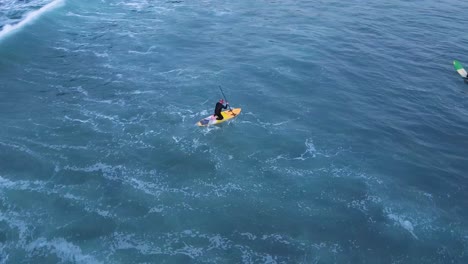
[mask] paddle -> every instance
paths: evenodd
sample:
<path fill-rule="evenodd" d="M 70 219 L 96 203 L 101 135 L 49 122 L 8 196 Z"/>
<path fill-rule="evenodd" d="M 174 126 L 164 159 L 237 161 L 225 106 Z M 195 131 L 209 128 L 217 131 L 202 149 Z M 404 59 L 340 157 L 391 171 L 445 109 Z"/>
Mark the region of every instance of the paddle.
<path fill-rule="evenodd" d="M 221 85 L 219 85 L 219 88 L 223 96 L 224 100 L 228 103 L 228 101 L 222 89 Z M 228 105 L 229 110 L 234 116 L 237 114 L 233 113 L 233 112 L 229 104 Z"/>

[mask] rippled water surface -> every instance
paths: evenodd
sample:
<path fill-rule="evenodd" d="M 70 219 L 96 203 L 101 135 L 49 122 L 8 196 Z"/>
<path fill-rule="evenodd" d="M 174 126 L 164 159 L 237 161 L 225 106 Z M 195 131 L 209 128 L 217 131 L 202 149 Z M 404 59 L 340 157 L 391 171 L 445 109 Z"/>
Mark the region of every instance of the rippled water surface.
<path fill-rule="evenodd" d="M 108 0 L 94 1 L 31 1 L 7 0 L 0 2 L 0 236 L 0 263 L 468 263 L 468 103 L 467 86 L 451 66 L 455 58 L 468 65 L 467 2 L 447 0 L 397 1 L 240 1 L 213 0 L 197 1 Z M 232 122 L 206 129 L 197 128 L 194 123 L 211 113 L 220 96 L 219 84 L 234 107 L 242 107 L 242 113 Z"/>

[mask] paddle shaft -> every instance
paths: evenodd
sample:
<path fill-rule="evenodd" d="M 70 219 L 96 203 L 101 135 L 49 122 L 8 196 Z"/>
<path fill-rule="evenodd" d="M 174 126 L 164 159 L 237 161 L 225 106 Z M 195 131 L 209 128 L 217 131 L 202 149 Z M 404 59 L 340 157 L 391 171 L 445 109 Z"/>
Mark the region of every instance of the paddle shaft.
<path fill-rule="evenodd" d="M 224 99 L 226 102 L 227 104 L 228 102 L 226 97 L 223 91 L 221 86 L 219 86 L 219 88 L 222 94 Z M 229 110 L 231 110 L 232 113 L 232 110 L 229 104 L 228 103 Z"/>

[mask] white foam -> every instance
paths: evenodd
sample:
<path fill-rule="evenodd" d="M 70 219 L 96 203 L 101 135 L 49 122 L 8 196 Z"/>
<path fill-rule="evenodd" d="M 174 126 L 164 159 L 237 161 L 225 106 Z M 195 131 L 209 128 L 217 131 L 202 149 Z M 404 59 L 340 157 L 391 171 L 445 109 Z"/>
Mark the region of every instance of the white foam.
<path fill-rule="evenodd" d="M 159 197 L 163 192 L 178 193 L 186 196 L 195 197 L 199 197 L 201 194 L 190 192 L 186 189 L 169 188 L 165 185 L 160 183 L 155 179 L 148 181 L 142 180 L 138 178 L 139 175 L 156 176 L 161 176 L 156 171 L 152 170 L 148 171 L 138 170 L 130 170 L 122 165 L 116 165 L 114 166 L 99 162 L 85 167 L 71 166 L 68 165 L 63 167 L 63 170 L 91 173 L 96 173 L 100 174 L 105 178 L 114 181 L 121 181 L 137 190 L 141 191 L 152 196 Z M 108 216 L 108 211 L 102 210 L 97 212 L 98 213 L 103 216 Z"/>
<path fill-rule="evenodd" d="M 240 233 L 240 235 L 245 236 L 250 240 L 255 240 L 256 238 L 256 236 L 251 233 L 247 232 L 243 232 L 245 233 Z"/>
<path fill-rule="evenodd" d="M 356 209 L 364 213 L 366 213 L 369 211 L 369 207 L 367 206 L 374 204 L 380 204 L 382 201 L 380 197 L 373 195 L 366 194 L 366 195 L 365 199 L 362 199 L 354 200 L 350 202 L 348 202 L 347 207 Z M 371 221 L 372 221 L 371 217 L 370 220 Z"/>
<path fill-rule="evenodd" d="M 214 131 L 221 129 L 221 127 L 217 126 L 205 126 L 207 127 L 202 127 L 204 128 L 197 130 L 199 131 L 205 136 L 210 135 L 211 132 Z"/>
<path fill-rule="evenodd" d="M 83 201 L 84 199 L 74 195 L 70 193 L 65 193 L 67 194 L 63 195 L 64 198 L 78 201 Z"/>
<path fill-rule="evenodd" d="M 89 17 L 91 16 L 86 16 L 74 13 L 75 12 L 70 12 L 70 11 L 66 13 L 66 16 L 82 17 L 90 18 Z"/>
<path fill-rule="evenodd" d="M 237 246 L 237 248 L 241 251 L 242 255 L 242 263 L 246 264 L 250 264 L 254 263 L 253 258 L 253 254 L 252 250 L 249 249 L 243 246 Z"/>
<path fill-rule="evenodd" d="M 55 0 L 39 9 L 31 12 L 26 15 L 23 20 L 18 23 L 13 25 L 9 24 L 5 25 L 1 31 L 0 32 L 0 39 L 22 28 L 26 25 L 32 22 L 42 15 L 43 14 L 60 6 L 64 3 L 64 0 Z"/>
<path fill-rule="evenodd" d="M 83 90 L 82 86 L 79 86 L 75 87 L 77 91 L 85 95 L 86 96 L 88 96 L 88 92 L 84 89 Z"/>
<path fill-rule="evenodd" d="M 17 213 L 9 211 L 10 212 L 0 212 L 0 222 L 5 222 L 10 228 L 19 230 L 18 231 L 19 243 L 22 244 L 24 243 L 28 234 L 28 227 L 26 223 L 20 219 L 21 216 Z"/>
<path fill-rule="evenodd" d="M 107 218 L 111 218 L 116 217 L 115 215 L 110 212 L 106 210 L 104 210 L 97 208 L 93 208 L 95 207 L 91 205 L 91 206 L 87 203 L 86 202 L 87 200 L 83 198 L 76 196 L 70 193 L 65 193 L 67 194 L 63 195 L 64 198 L 79 202 L 80 202 L 80 204 L 84 203 L 85 204 L 84 209 L 88 212 L 92 213 L 96 213 L 103 217 Z"/>
<path fill-rule="evenodd" d="M 0 247 L 0 254 L 3 258 L 4 259 L 0 259 L 0 264 L 4 264 L 9 263 L 8 261 L 9 257 L 9 254 L 5 252 L 5 249 L 6 245 L 4 245 Z"/>
<path fill-rule="evenodd" d="M 204 193 L 203 196 L 208 197 L 215 195 L 218 197 L 224 197 L 228 195 L 229 193 L 234 192 L 241 191 L 243 190 L 238 184 L 230 183 L 220 185 L 216 185 L 211 183 L 203 182 L 199 182 L 204 185 L 211 188 L 211 190 Z"/>
<path fill-rule="evenodd" d="M 302 153 L 300 157 L 295 158 L 293 159 L 303 160 L 307 159 L 305 157 L 308 155 L 312 156 L 314 158 L 316 157 L 317 151 L 314 145 L 312 140 L 310 139 L 306 139 L 305 143 L 306 149 L 304 153 Z"/>
<path fill-rule="evenodd" d="M 209 244 L 208 250 L 215 249 L 213 248 L 223 249 L 227 249 L 230 247 L 229 244 L 229 240 L 220 236 L 221 235 L 216 235 L 214 236 L 209 238 L 210 246 Z"/>
<path fill-rule="evenodd" d="M 143 52 L 134 50 L 129 50 L 128 53 L 135 54 L 145 55 L 153 53 L 152 50 L 152 49 L 156 48 L 156 46 L 153 46 L 149 47 L 147 51 Z"/>
<path fill-rule="evenodd" d="M 149 212 L 150 213 L 161 213 L 165 210 L 164 209 L 163 207 L 154 207 L 150 209 Z"/>
<path fill-rule="evenodd" d="M 85 210 L 87 210 L 89 212 L 95 212 L 101 216 L 107 218 L 111 218 L 111 219 L 116 217 L 116 215 L 106 210 L 103 210 L 99 209 L 93 210 L 92 208 L 86 207 Z"/>
<path fill-rule="evenodd" d="M 287 160 L 287 158 L 282 154 L 279 155 L 274 158 L 271 158 L 265 161 L 267 162 L 265 163 L 276 164 L 277 161 L 281 159 L 283 159 Z"/>
<path fill-rule="evenodd" d="M 1 176 L 0 177 L 0 189 L 5 188 L 9 189 L 24 190 L 32 190 L 37 191 L 44 190 L 45 188 L 45 182 L 36 180 L 37 181 L 32 181 L 22 180 L 12 181 Z"/>
<path fill-rule="evenodd" d="M 134 8 L 138 10 L 141 10 L 147 6 L 147 3 L 137 2 L 129 2 L 131 3 L 126 2 L 122 2 L 118 4 Z"/>
<path fill-rule="evenodd" d="M 127 94 L 135 95 L 146 94 L 155 94 L 155 91 L 144 91 L 136 90 L 134 91 L 133 91 Z M 122 75 L 120 74 L 119 78 L 122 78 Z"/>
<path fill-rule="evenodd" d="M 71 118 L 66 115 L 65 114 L 64 119 L 76 122 L 85 123 L 91 122 L 90 121 L 90 119 L 86 120 L 76 119 Z"/>
<path fill-rule="evenodd" d="M 118 116 L 111 116 L 107 115 L 92 111 L 89 111 L 84 109 L 81 111 L 84 115 L 89 116 L 93 116 L 98 118 L 105 119 L 118 124 L 121 125 L 126 125 L 120 121 Z"/>
<path fill-rule="evenodd" d="M 261 239 L 264 240 L 272 240 L 276 242 L 288 245 L 290 244 L 290 242 L 286 240 L 288 239 L 278 234 L 271 234 L 269 235 L 263 235 Z"/>
<path fill-rule="evenodd" d="M 413 224 L 408 220 L 403 217 L 402 216 L 391 213 L 389 213 L 388 216 L 388 218 L 394 221 L 399 224 L 402 228 L 406 229 L 414 238 L 418 239 L 419 238 L 415 235 L 414 230 Z"/>
<path fill-rule="evenodd" d="M 74 166 L 65 166 L 64 169 L 69 170 L 75 171 L 92 172 L 96 172 L 100 171 L 105 172 L 114 172 L 115 168 L 113 166 L 98 162 L 98 163 L 92 165 L 87 167 L 82 168 Z M 117 168 L 120 168 L 120 166 L 117 166 Z"/>
<path fill-rule="evenodd" d="M 101 263 L 93 257 L 89 255 L 83 254 L 80 248 L 72 243 L 67 241 L 62 238 L 55 238 L 51 240 L 48 240 L 44 238 L 39 238 L 29 244 L 26 248 L 28 252 L 32 253 L 36 253 L 37 250 L 44 249 L 48 252 L 52 252 L 53 253 L 64 262 L 83 263 Z"/>
<path fill-rule="evenodd" d="M 202 111 L 198 113 L 198 114 L 203 116 L 208 115 L 208 111 L 206 110 L 202 110 Z"/>
<path fill-rule="evenodd" d="M 60 50 L 65 52 L 69 52 L 70 50 L 66 48 L 60 47 L 51 47 L 56 50 Z"/>
<path fill-rule="evenodd" d="M 97 57 L 103 57 L 104 58 L 109 57 L 108 53 L 105 52 L 101 53 L 97 52 L 93 52 L 93 54 Z"/>
<path fill-rule="evenodd" d="M 42 156 L 36 153 L 30 149 L 22 145 L 18 145 L 6 143 L 0 142 L 0 145 L 7 147 L 13 148 L 21 152 L 24 152 L 38 159 L 42 159 Z"/>
<path fill-rule="evenodd" d="M 153 245 L 153 243 L 149 243 L 145 240 L 139 240 L 132 234 L 113 233 L 112 246 L 113 251 L 117 250 L 128 249 L 136 249 L 140 253 L 145 255 L 154 254 L 160 254 L 162 253 L 161 249 Z"/>
<path fill-rule="evenodd" d="M 88 172 L 86 173 L 95 172 L 100 172 L 107 178 L 112 180 L 116 180 L 119 179 L 116 175 L 117 171 L 122 169 L 124 167 L 120 165 L 116 166 L 113 166 L 98 162 L 96 164 L 86 167 L 66 166 L 62 169 L 66 170 L 75 171 Z"/>
<path fill-rule="evenodd" d="M 332 244 L 332 246 L 331 244 L 329 248 L 330 252 L 331 252 L 335 254 L 336 254 L 343 251 L 340 245 L 338 244 Z"/>
<path fill-rule="evenodd" d="M 132 179 L 126 179 L 131 186 L 136 189 L 142 191 L 147 194 L 150 195 L 158 197 L 165 191 L 171 191 L 163 186 L 160 186 L 154 183 L 150 182 L 143 181 L 135 178 L 130 178 Z"/>
<path fill-rule="evenodd" d="M 263 256 L 262 260 L 264 264 L 275 264 L 278 262 L 274 259 L 277 257 L 272 257 L 271 255 L 265 254 L 267 255 Z"/>
<path fill-rule="evenodd" d="M 172 253 L 178 254 L 182 254 L 194 259 L 203 255 L 203 248 L 193 247 L 195 246 L 184 244 L 186 245 L 182 248 L 176 250 Z"/>

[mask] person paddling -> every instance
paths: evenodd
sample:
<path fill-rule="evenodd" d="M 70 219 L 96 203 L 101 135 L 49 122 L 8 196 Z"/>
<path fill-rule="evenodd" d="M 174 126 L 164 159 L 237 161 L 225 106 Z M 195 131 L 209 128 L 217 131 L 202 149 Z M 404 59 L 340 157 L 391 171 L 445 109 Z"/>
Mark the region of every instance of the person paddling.
<path fill-rule="evenodd" d="M 219 102 L 217 102 L 215 107 L 214 114 L 213 116 L 216 117 L 216 120 L 223 120 L 224 118 L 221 113 L 222 109 L 227 109 L 227 108 L 229 104 L 227 101 L 225 105 L 223 104 L 225 103 L 224 99 L 220 99 Z"/>

